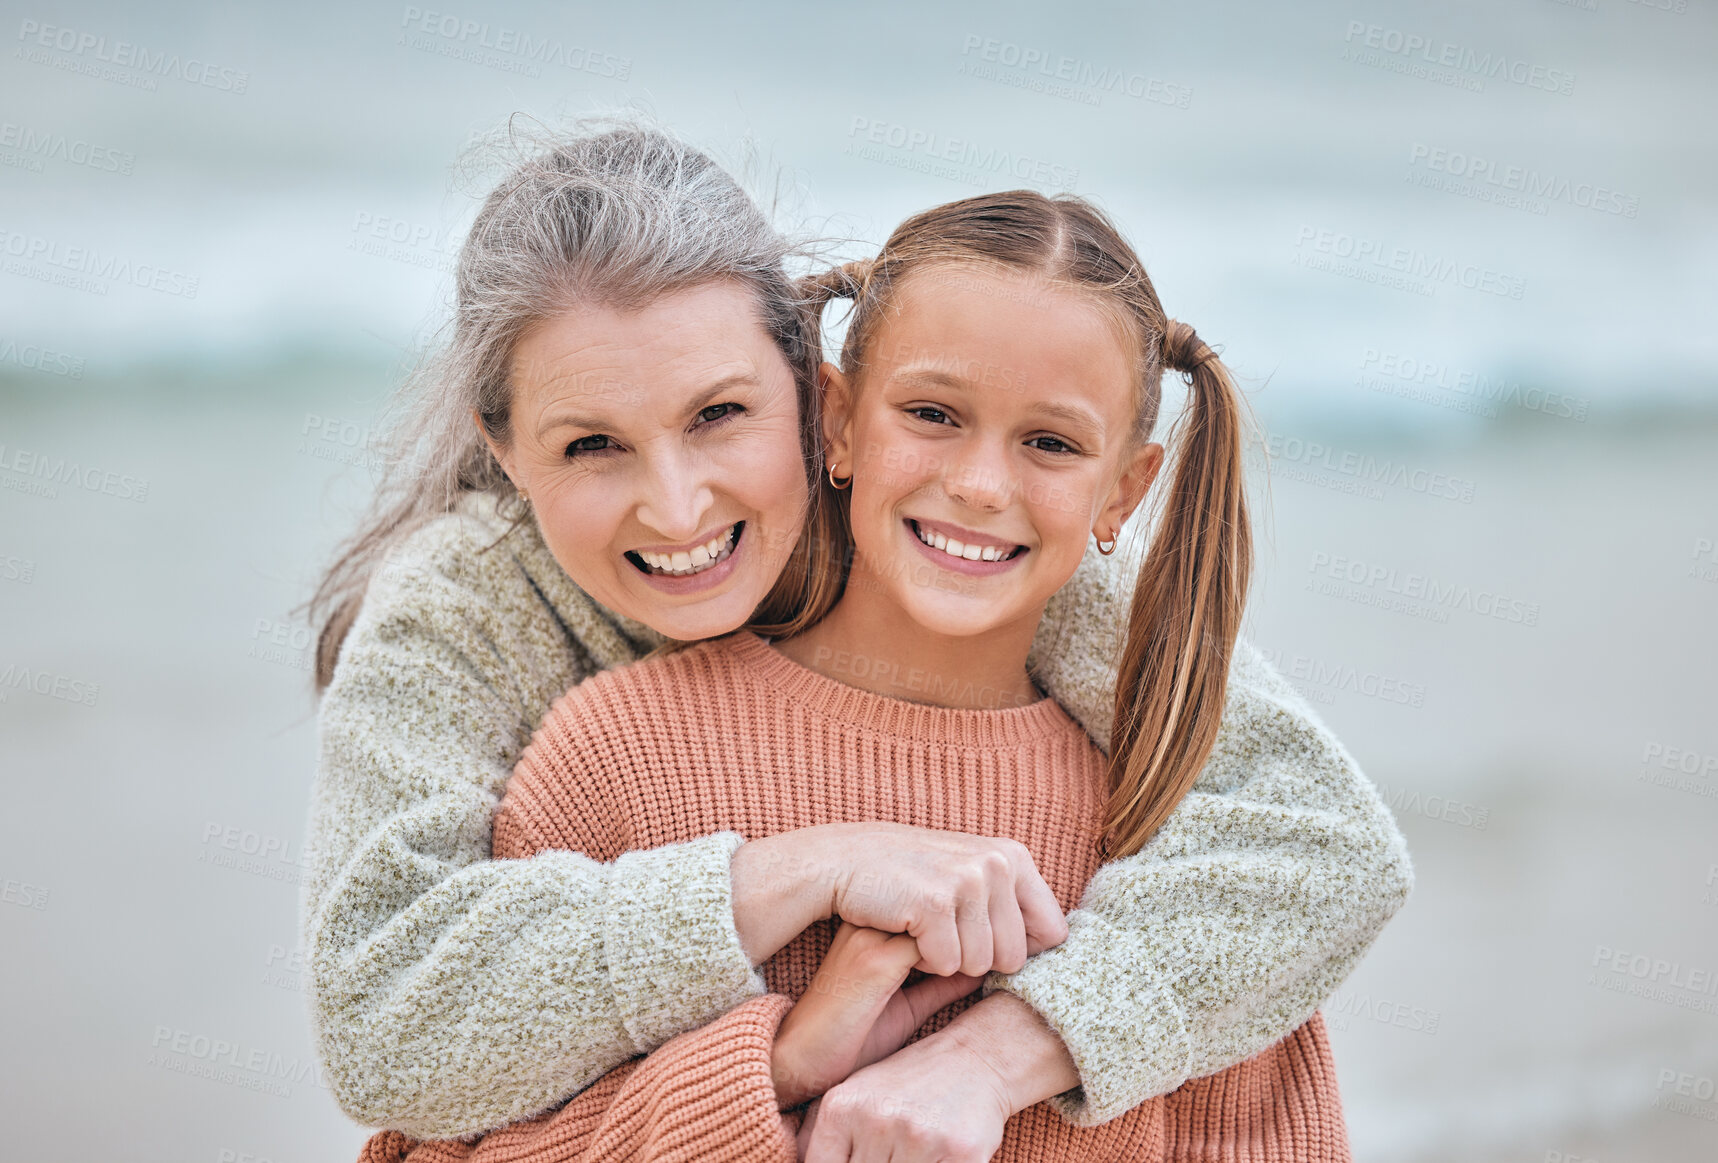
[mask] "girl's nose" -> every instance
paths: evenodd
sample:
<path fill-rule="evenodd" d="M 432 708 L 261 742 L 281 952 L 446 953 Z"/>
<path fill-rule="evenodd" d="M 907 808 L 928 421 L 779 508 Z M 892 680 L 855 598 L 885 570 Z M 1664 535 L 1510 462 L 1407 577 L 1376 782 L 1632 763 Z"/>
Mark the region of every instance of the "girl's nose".
<path fill-rule="evenodd" d="M 1014 490 L 1013 475 L 1008 471 L 1006 457 L 995 450 L 980 445 L 963 450 L 963 454 L 951 461 L 944 475 L 943 488 L 951 499 L 980 511 L 999 511 L 1007 506 Z"/>

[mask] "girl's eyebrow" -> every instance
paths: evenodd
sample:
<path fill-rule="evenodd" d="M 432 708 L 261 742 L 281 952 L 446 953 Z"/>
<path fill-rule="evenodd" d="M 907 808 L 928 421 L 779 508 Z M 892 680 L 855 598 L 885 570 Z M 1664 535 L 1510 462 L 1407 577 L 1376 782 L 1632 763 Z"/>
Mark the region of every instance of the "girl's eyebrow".
<path fill-rule="evenodd" d="M 1103 424 L 1100 417 L 1088 408 L 1076 404 L 1051 400 L 1031 404 L 1031 410 L 1038 415 L 1062 421 L 1079 429 L 1088 437 L 1095 437 L 1103 432 Z M 893 382 L 906 387 L 920 386 L 946 388 L 971 393 L 976 387 L 965 378 L 937 368 L 907 368 L 896 372 L 889 378 Z"/>
<path fill-rule="evenodd" d="M 1096 435 L 1103 431 L 1102 421 L 1088 409 L 1072 404 L 1053 401 L 1046 401 L 1032 406 L 1033 410 L 1039 414 L 1062 420 L 1075 426 L 1087 430 L 1088 435 Z"/>

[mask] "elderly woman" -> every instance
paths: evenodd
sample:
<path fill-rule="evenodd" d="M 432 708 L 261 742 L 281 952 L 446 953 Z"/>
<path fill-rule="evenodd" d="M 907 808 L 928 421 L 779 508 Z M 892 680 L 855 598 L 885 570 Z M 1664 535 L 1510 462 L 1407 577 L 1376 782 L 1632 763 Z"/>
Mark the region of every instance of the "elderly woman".
<path fill-rule="evenodd" d="M 1243 642 L 1228 673 L 1222 728 L 1194 788 L 1144 849 L 1104 866 L 1065 918 L 1022 846 L 1003 840 L 872 821 L 810 827 L 753 840 L 729 831 L 598 860 L 558 848 L 513 861 L 491 859 L 491 821 L 506 780 L 551 703 L 578 681 L 669 643 L 724 635 L 749 621 L 788 628 L 816 598 L 807 559 L 832 518 L 817 494 L 816 330 L 784 270 L 792 250 L 730 177 L 705 156 L 653 130 L 625 126 L 560 139 L 516 167 L 486 201 L 459 258 L 456 314 L 448 344 L 423 371 L 398 458 L 371 517 L 319 590 L 322 755 L 309 819 L 314 865 L 301 910 L 316 1044 L 338 1102 L 354 1119 L 424 1138 L 470 1137 L 558 1105 L 614 1069 L 764 993 L 757 967 L 810 926 L 834 918 L 916 937 L 925 972 L 987 974 L 994 991 L 970 1011 L 995 1033 L 997 1075 L 1051 1074 L 1070 1059 L 1080 1083 L 1049 1101 L 1068 1122 L 1091 1126 L 1254 1055 L 1303 1024 L 1355 964 L 1412 887 L 1405 844 L 1375 790 L 1302 700 Z M 1106 746 L 1118 629 L 1131 596 L 1121 560 L 1093 553 L 1048 610 L 1032 651 L 1034 679 Z"/>

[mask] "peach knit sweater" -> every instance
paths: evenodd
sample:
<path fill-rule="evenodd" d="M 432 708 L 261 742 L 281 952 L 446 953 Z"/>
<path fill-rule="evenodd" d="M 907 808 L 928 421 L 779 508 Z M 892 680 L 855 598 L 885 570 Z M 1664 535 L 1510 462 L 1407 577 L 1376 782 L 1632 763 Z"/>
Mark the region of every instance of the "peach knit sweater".
<path fill-rule="evenodd" d="M 493 854 L 518 859 L 552 847 L 581 852 L 599 861 L 728 829 L 752 838 L 827 823 L 881 820 L 1016 839 L 1026 845 L 1064 910 L 1072 910 L 1100 862 L 1093 837 L 1106 797 L 1105 761 L 1080 727 L 1050 698 L 1018 709 L 971 712 L 885 698 L 832 681 L 786 658 L 757 637 L 743 633 L 596 675 L 557 702 L 519 762 L 494 821 Z M 794 1141 L 775 1104 L 770 1058 L 777 1025 L 817 972 L 839 922 L 833 918 L 807 929 L 761 966 L 770 992 L 613 1070 L 561 1107 L 471 1141 L 416 1141 L 396 1131 L 379 1132 L 366 1145 L 360 1163 L 409 1159 L 419 1163 L 592 1163 L 623 1160 L 794 1161 Z M 1006 1163 L 1184 1163 L 1347 1163 L 1350 1154 L 1322 1015 L 1313 1018 L 1253 1058 L 1153 1099 L 1099 1126 L 1074 1127 L 1042 1102 L 1009 1118 L 996 1160 Z M 909 1041 L 929 1035 L 990 991 L 988 987 L 936 1013 Z"/>

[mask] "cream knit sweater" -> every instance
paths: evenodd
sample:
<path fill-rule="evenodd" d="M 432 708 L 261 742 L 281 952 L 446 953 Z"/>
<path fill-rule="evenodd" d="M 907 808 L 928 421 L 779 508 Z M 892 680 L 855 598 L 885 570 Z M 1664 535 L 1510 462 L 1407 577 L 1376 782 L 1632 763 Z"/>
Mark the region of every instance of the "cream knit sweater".
<path fill-rule="evenodd" d="M 311 868 L 300 903 L 314 1041 L 336 1100 L 354 1120 L 430 1139 L 476 1134 L 556 1105 L 617 1066 L 766 992 L 733 927 L 728 861 L 745 838 L 730 831 L 598 862 L 576 851 L 547 851 L 522 861 L 489 860 L 491 819 L 512 768 L 554 699 L 593 672 L 637 659 L 662 640 L 650 630 L 601 608 L 572 583 L 529 524 L 510 534 L 481 497 L 407 538 L 372 584 L 320 710 L 321 754 L 306 831 Z M 1237 646 L 1218 745 L 1192 791 L 1142 852 L 1099 868 L 1069 919 L 1070 937 L 1014 974 L 991 974 L 984 990 L 1009 989 L 1032 1005 L 1068 1044 L 1083 1085 L 1050 1101 L 1069 1122 L 1087 1127 L 1251 1056 L 1303 1024 L 1353 968 L 1413 886 L 1406 844 L 1374 786 L 1295 691 L 1244 641 Z M 1052 604 L 1033 648 L 1036 678 L 1105 747 L 1113 657 L 1128 598 L 1123 555 L 1092 554 Z"/>

